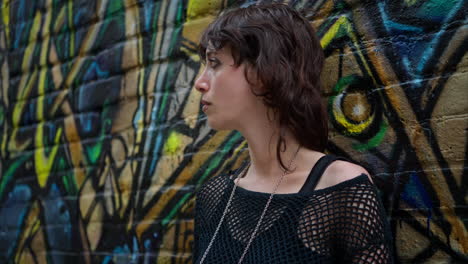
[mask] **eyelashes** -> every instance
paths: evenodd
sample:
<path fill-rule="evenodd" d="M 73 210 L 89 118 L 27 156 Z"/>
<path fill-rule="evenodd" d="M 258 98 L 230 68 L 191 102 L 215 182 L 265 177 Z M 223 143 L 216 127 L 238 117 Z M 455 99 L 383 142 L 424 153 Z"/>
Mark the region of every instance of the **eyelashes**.
<path fill-rule="evenodd" d="M 220 61 L 218 59 L 214 58 L 209 58 L 207 64 L 210 67 L 214 69 L 216 68 L 220 65 Z"/>

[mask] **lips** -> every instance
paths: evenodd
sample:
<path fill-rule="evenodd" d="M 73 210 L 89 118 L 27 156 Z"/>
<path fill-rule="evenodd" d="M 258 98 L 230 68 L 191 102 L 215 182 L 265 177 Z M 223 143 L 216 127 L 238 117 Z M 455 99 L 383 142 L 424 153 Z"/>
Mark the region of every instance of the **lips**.
<path fill-rule="evenodd" d="M 202 109 L 205 113 L 207 110 L 209 105 L 211 105 L 211 103 L 207 101 L 203 100 L 201 101 L 202 107 Z"/>
<path fill-rule="evenodd" d="M 207 101 L 203 100 L 201 102 L 202 105 L 211 105 L 211 103 Z"/>

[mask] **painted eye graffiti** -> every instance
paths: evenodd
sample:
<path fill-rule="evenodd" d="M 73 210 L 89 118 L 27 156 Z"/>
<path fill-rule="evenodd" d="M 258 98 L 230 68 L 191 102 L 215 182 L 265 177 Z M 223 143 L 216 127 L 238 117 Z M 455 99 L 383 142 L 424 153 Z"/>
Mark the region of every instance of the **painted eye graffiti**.
<path fill-rule="evenodd" d="M 366 150 L 378 146 L 382 140 L 387 129 L 387 124 L 382 118 L 382 105 L 377 96 L 373 91 L 374 85 L 370 79 L 356 75 L 350 75 L 339 79 L 333 90 L 334 95 L 329 97 L 328 108 L 330 116 L 330 120 L 333 126 L 339 133 L 355 139 L 361 142 L 353 145 L 356 150 Z"/>

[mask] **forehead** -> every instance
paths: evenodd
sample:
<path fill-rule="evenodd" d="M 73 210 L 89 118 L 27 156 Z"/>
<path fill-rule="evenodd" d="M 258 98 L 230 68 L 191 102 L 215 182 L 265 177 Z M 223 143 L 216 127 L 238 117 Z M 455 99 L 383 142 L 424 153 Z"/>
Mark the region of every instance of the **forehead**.
<path fill-rule="evenodd" d="M 208 55 L 231 55 L 231 48 L 228 46 L 230 45 L 225 45 L 217 50 L 211 42 L 209 42 L 205 52 L 207 56 Z"/>

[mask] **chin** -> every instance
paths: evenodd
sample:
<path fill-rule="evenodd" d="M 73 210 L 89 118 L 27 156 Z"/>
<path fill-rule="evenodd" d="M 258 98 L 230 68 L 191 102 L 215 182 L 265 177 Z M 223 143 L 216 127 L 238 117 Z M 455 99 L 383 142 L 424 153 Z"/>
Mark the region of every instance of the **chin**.
<path fill-rule="evenodd" d="M 212 121 L 211 122 L 209 118 L 208 117 L 208 121 L 207 123 L 210 128 L 214 130 L 225 130 L 224 126 L 223 126 L 220 124 L 216 122 Z"/>
<path fill-rule="evenodd" d="M 227 122 L 226 120 L 217 120 L 213 118 L 208 117 L 207 119 L 207 123 L 209 127 L 213 129 L 218 131 L 221 130 L 234 130 L 233 126 L 232 126 L 231 122 Z"/>

